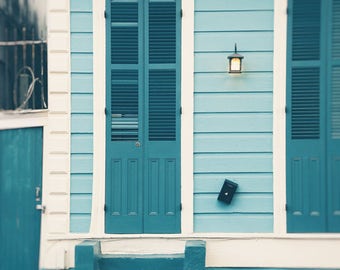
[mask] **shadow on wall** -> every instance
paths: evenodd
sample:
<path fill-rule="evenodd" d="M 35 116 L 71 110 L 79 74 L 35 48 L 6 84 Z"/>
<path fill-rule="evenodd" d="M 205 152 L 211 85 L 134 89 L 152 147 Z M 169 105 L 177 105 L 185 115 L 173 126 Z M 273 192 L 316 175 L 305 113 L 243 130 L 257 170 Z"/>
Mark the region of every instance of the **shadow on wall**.
<path fill-rule="evenodd" d="M 47 48 L 46 13 L 46 0 L 0 0 L 0 101 L 0 110 L 16 110 L 43 109 L 47 109 Z"/>

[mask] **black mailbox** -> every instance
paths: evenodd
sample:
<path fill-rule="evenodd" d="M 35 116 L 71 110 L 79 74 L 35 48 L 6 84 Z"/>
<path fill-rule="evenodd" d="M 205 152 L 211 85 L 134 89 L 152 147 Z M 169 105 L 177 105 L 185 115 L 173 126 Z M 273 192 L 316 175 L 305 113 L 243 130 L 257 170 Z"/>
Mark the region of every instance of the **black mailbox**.
<path fill-rule="evenodd" d="M 235 192 L 238 186 L 239 185 L 227 179 L 224 182 L 224 183 L 219 194 L 218 199 L 220 201 L 222 201 L 228 204 L 230 204 L 234 195 Z"/>

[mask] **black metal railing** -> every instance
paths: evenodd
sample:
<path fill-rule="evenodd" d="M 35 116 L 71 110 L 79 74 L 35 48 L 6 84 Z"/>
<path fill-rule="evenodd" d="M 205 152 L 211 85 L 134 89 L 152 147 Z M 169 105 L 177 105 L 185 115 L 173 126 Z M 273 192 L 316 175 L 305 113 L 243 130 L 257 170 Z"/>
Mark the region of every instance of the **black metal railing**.
<path fill-rule="evenodd" d="M 47 109 L 47 44 L 46 40 L 37 40 L 34 29 L 27 30 L 24 26 L 20 29 L 4 29 L 3 36 L 5 41 L 0 41 L 0 110 L 30 110 Z"/>

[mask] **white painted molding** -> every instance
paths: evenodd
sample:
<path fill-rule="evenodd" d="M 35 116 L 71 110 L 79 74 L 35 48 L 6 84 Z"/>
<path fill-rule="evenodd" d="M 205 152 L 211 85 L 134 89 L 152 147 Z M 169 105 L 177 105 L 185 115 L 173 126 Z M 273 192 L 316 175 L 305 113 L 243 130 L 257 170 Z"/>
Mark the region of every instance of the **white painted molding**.
<path fill-rule="evenodd" d="M 255 268 L 259 267 L 268 268 L 339 268 L 340 262 L 340 257 L 338 253 L 338 248 L 340 244 L 340 239 L 329 239 L 325 240 L 321 239 L 286 239 L 282 238 L 272 239 L 253 239 L 227 239 L 211 241 L 207 241 L 206 267 L 250 267 Z"/>
<path fill-rule="evenodd" d="M 48 120 L 47 115 L 48 117 L 48 111 L 46 110 L 42 110 L 38 111 L 14 111 L 0 112 L 0 130 L 9 129 L 23 128 L 34 127 L 43 126 L 47 125 Z"/>
<path fill-rule="evenodd" d="M 336 234 L 309 234 L 305 235 L 301 234 L 295 234 L 283 237 L 278 237 L 266 234 L 253 234 L 245 236 L 244 234 L 225 234 L 218 237 L 213 234 L 196 234 L 192 235 L 174 235 L 167 237 L 163 235 L 120 235 L 116 237 L 107 235 L 101 239 L 103 248 L 102 251 L 107 254 L 169 254 L 182 253 L 186 240 L 193 240 L 197 239 L 206 241 L 206 267 L 222 267 L 277 268 L 335 268 L 339 269 L 340 261 L 340 257 L 338 254 L 338 247 L 340 244 L 340 236 Z M 92 239 L 84 236 L 82 237 L 74 235 L 73 239 L 49 239 L 49 245 L 54 248 L 48 251 L 48 255 L 52 257 L 61 250 L 65 250 L 65 265 L 68 267 L 74 267 L 74 246 L 82 240 Z M 98 238 L 92 238 L 94 240 Z"/>
<path fill-rule="evenodd" d="M 63 259 L 64 249 L 56 248 L 55 244 L 48 241 L 49 235 L 60 236 L 66 236 L 69 232 L 70 194 L 70 105 L 71 107 L 70 91 L 71 86 L 70 77 L 70 0 L 59 0 L 59 1 L 47 0 L 47 31 L 48 47 L 48 85 L 49 107 L 47 119 L 47 123 L 44 129 L 43 166 L 43 203 L 46 207 L 46 212 L 42 215 L 41 228 L 40 263 L 40 268 L 47 269 L 61 269 L 65 263 Z"/>
<path fill-rule="evenodd" d="M 279 234 L 286 234 L 286 213 L 285 209 L 286 199 L 286 153 L 285 149 L 286 145 L 286 117 L 285 113 L 286 97 L 286 59 L 287 39 L 286 35 L 287 27 L 287 0 L 274 0 L 274 55 L 273 78 L 273 180 L 274 214 L 274 233 Z"/>
<path fill-rule="evenodd" d="M 194 84 L 193 80 L 194 66 L 194 1 L 183 1 L 182 6 L 183 11 L 182 28 L 182 59 L 181 90 L 182 109 L 181 142 L 181 199 L 183 207 L 181 215 L 181 229 L 182 233 L 191 233 L 193 230 L 193 94 Z M 105 10 L 105 1 L 98 1 L 93 4 L 93 15 L 94 65 L 94 167 L 93 182 L 92 211 L 90 231 L 90 235 L 104 235 L 104 227 L 105 179 L 105 116 L 104 112 L 105 106 L 106 85 L 105 80 L 105 20 L 103 15 Z"/>
<path fill-rule="evenodd" d="M 181 229 L 182 233 L 193 233 L 193 187 L 194 183 L 193 174 L 193 120 L 194 104 L 193 100 L 194 90 L 194 1 L 187 1 L 182 1 L 182 9 L 183 13 L 182 22 L 182 46 L 181 53 L 182 57 L 181 78 L 181 103 L 182 107 L 181 130 L 181 200 L 182 204 L 181 221 Z"/>
<path fill-rule="evenodd" d="M 99 235 L 104 234 L 104 221 L 105 215 L 104 211 L 105 197 L 105 169 L 106 159 L 105 142 L 106 138 L 105 133 L 105 115 L 106 79 L 105 75 L 106 71 L 105 47 L 105 20 L 104 16 L 105 6 L 105 0 L 100 1 L 93 1 L 93 48 L 94 52 L 93 59 L 93 91 L 94 101 L 93 105 L 94 111 L 94 134 L 93 145 L 94 149 L 93 168 L 93 183 L 92 206 L 92 210 L 90 230 L 90 234 Z"/>

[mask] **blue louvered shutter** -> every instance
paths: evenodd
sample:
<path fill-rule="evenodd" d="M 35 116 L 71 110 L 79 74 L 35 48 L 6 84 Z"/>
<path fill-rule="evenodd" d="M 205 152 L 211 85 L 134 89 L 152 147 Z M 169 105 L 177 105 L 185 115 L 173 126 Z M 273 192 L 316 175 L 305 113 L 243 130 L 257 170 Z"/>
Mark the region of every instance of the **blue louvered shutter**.
<path fill-rule="evenodd" d="M 107 0 L 107 6 L 111 12 L 107 22 L 107 50 L 109 61 L 107 70 L 109 74 L 107 84 L 107 105 L 110 109 L 107 122 L 106 203 L 106 233 L 180 233 L 180 46 L 180 0 Z"/>
<path fill-rule="evenodd" d="M 180 96 L 179 92 L 180 78 L 180 53 L 178 45 L 180 41 L 180 1 L 172 0 L 148 0 L 148 32 L 145 37 L 148 42 L 147 59 L 148 87 L 146 140 L 147 162 L 145 180 L 145 232 L 180 232 L 180 128 Z"/>
<path fill-rule="evenodd" d="M 324 78 L 324 74 L 321 69 L 323 45 L 321 35 L 321 0 L 291 0 L 289 3 L 287 69 L 287 190 L 287 228 L 289 232 L 313 232 L 324 231 L 326 226 L 325 217 L 325 159 L 323 151 L 325 147 L 325 124 L 323 119 L 325 115 L 325 91 L 321 88 Z"/>
<path fill-rule="evenodd" d="M 292 13 L 289 20 L 289 30 L 292 38 L 288 45 L 288 76 L 287 100 L 290 108 L 287 118 L 287 181 L 288 223 L 288 232 L 340 232 L 340 226 L 340 75 L 340 2 L 333 0 L 322 1 L 318 0 L 309 1 L 301 0 L 290 1 L 290 9 Z"/>
<path fill-rule="evenodd" d="M 327 146 L 329 167 L 328 175 L 328 197 L 328 230 L 332 232 L 340 232 L 340 1 L 333 0 L 333 3 L 331 7 L 331 23 L 332 27 L 331 31 L 332 35 L 329 37 L 330 51 L 331 53 L 328 57 L 328 66 L 330 71 L 329 73 L 330 89 L 328 92 L 328 131 L 327 138 L 328 148 Z"/>
<path fill-rule="evenodd" d="M 176 141 L 176 127 L 177 81 L 176 62 L 177 64 L 176 43 L 177 36 L 176 31 L 176 22 L 177 18 L 176 7 L 176 1 L 165 1 L 159 2 L 150 1 L 149 8 L 149 98 L 149 132 L 148 137 L 150 141 Z"/>
<path fill-rule="evenodd" d="M 138 89 L 139 85 L 137 65 L 139 61 L 138 56 L 139 56 L 138 15 L 138 2 L 127 2 L 113 1 L 111 4 L 111 38 L 110 42 L 111 48 L 111 113 L 112 120 L 111 139 L 114 141 L 130 140 L 138 141 Z"/>
<path fill-rule="evenodd" d="M 138 0 L 107 0 L 107 19 L 106 24 L 107 52 L 107 95 L 106 102 L 107 106 L 106 145 L 106 201 L 105 231 L 109 233 L 141 233 L 143 228 L 142 181 L 142 150 L 134 145 L 141 138 L 141 125 L 142 121 L 140 101 L 140 90 L 143 83 L 141 65 L 142 65 L 140 49 L 142 45 L 141 28 L 142 30 L 140 4 Z"/>

